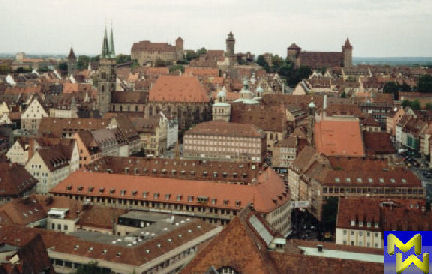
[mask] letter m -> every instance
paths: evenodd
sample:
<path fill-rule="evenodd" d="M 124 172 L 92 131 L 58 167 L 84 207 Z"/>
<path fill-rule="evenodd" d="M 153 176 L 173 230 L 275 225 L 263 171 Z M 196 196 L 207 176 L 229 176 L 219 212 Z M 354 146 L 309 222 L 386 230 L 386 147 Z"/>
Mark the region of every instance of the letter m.
<path fill-rule="evenodd" d="M 408 251 L 414 246 L 414 252 L 417 256 L 421 254 L 422 244 L 421 240 L 422 240 L 420 233 L 415 235 L 405 244 L 398 239 L 395 235 L 391 234 L 389 234 L 387 238 L 387 251 L 389 255 L 393 255 L 395 251 L 395 246 L 396 246 L 404 253 Z"/>

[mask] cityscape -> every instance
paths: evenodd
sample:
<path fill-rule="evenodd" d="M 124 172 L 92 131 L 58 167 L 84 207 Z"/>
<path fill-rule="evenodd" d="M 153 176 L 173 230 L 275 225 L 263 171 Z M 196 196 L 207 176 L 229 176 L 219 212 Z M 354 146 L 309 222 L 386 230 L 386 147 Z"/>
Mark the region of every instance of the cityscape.
<path fill-rule="evenodd" d="M 168 42 L 159 36 L 128 32 L 123 18 L 116 28 L 116 19 L 93 25 L 81 18 L 98 42 L 89 47 L 87 40 L 75 40 L 72 46 L 45 51 L 40 46 L 37 36 L 28 36 L 28 44 L 17 47 L 13 36 L 4 29 L 0 56 L 0 273 L 280 273 L 399 273 L 409 266 L 421 268 L 421 263 L 429 264 L 429 257 L 408 258 L 402 270 L 395 255 L 397 271 L 385 261 L 396 245 L 403 253 L 411 240 L 404 245 L 392 232 L 432 231 L 432 61 L 430 47 L 412 46 L 406 55 L 399 55 L 399 45 L 394 44 L 394 55 L 373 55 L 373 36 L 387 29 L 374 30 L 369 41 L 362 40 L 358 26 L 345 36 L 329 34 L 321 50 L 319 38 L 312 48 L 307 38 L 275 37 L 264 51 L 242 38 L 254 33 L 235 24 L 226 30 L 225 23 L 213 35 L 205 34 L 202 41 L 193 41 L 190 29 L 178 27 Z M 421 2 L 405 12 L 410 19 L 418 9 L 420 22 L 425 14 L 419 10 L 431 4 Z M 391 53 L 393 41 L 386 44 L 376 44 L 376 48 L 386 47 Z M 119 37 L 133 37 L 127 48 Z M 150 28 L 163 32 L 156 21 Z M 281 42 L 285 52 L 274 50 Z M 15 7 L 5 5 L 8 12 Z M 338 45 L 328 50 L 328 44 Z"/>

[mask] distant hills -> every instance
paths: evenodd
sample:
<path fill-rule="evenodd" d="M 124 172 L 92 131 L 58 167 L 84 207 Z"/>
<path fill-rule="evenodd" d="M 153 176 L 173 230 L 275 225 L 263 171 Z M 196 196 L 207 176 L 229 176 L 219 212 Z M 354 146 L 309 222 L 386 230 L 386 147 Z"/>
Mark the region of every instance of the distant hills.
<path fill-rule="evenodd" d="M 394 66 L 401 65 L 420 65 L 424 66 L 427 65 L 432 66 L 432 57 L 353 57 L 353 64 L 357 65 L 358 64 L 382 65 L 390 65 Z"/>

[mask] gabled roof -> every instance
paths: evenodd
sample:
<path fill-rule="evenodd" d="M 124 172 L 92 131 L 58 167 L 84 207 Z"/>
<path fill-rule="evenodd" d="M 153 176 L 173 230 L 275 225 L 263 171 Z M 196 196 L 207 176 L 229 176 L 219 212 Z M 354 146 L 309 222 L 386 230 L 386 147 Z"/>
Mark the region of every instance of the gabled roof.
<path fill-rule="evenodd" d="M 359 121 L 355 119 L 343 119 L 339 120 L 333 119 L 331 120 L 322 120 L 315 123 L 315 143 L 318 151 L 328 156 L 346 156 L 361 157 L 365 155 Z"/>
<path fill-rule="evenodd" d="M 166 76 L 164 75 L 158 78 L 158 79 L 150 90 L 149 95 L 149 101 L 164 102 L 180 102 L 201 103 L 205 103 L 210 102 L 206 91 L 196 77 L 184 76 Z"/>
<path fill-rule="evenodd" d="M 29 190 L 35 186 L 37 182 L 37 180 L 31 176 L 23 166 L 15 164 L 12 164 L 4 162 L 0 162 L 0 196 L 18 196 Z"/>

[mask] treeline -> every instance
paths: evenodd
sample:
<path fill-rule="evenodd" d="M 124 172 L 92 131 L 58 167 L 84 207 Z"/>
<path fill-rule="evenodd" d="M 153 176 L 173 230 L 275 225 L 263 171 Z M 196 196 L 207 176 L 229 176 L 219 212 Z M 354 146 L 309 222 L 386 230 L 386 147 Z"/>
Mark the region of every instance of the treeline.
<path fill-rule="evenodd" d="M 271 65 L 266 61 L 263 55 L 259 55 L 257 59 L 257 64 L 264 68 L 267 73 L 278 73 L 282 78 L 286 79 L 287 85 L 291 87 L 294 87 L 302 80 L 309 77 L 312 73 L 311 68 L 304 66 L 299 67 L 301 68 L 295 68 L 294 64 L 290 61 L 282 58 L 277 55 L 272 56 Z"/>

